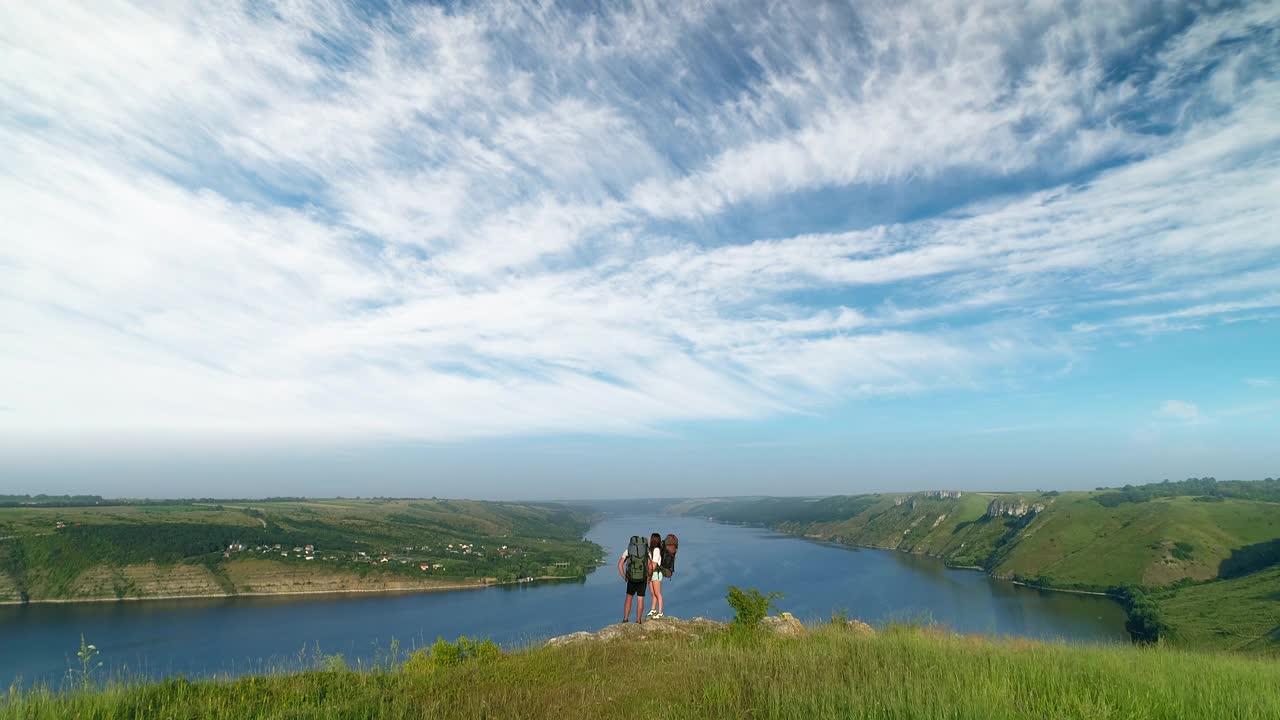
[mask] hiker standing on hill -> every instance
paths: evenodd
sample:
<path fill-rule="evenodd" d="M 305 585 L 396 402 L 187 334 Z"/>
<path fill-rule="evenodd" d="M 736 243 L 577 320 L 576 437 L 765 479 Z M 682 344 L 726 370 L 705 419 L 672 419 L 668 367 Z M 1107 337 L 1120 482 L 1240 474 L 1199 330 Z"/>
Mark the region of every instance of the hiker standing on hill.
<path fill-rule="evenodd" d="M 662 617 L 665 609 L 665 593 L 662 588 L 661 581 L 672 577 L 675 569 L 675 557 L 678 550 L 678 538 L 673 534 L 668 534 L 661 545 L 658 565 L 656 574 L 659 579 L 658 583 L 654 583 L 655 591 L 656 617 Z"/>
<path fill-rule="evenodd" d="M 633 598 L 638 598 L 636 605 L 636 623 L 642 623 L 644 615 L 644 598 L 649 580 L 653 571 L 651 556 L 643 536 L 631 536 L 627 549 L 619 559 L 617 566 L 620 575 L 626 582 L 626 595 L 623 624 L 629 621 Z"/>
<path fill-rule="evenodd" d="M 648 616 L 652 618 L 663 618 L 663 601 L 662 588 L 661 584 L 663 577 L 661 569 L 662 551 L 662 535 L 656 532 L 651 534 L 648 547 L 649 587 L 653 598 Z"/>

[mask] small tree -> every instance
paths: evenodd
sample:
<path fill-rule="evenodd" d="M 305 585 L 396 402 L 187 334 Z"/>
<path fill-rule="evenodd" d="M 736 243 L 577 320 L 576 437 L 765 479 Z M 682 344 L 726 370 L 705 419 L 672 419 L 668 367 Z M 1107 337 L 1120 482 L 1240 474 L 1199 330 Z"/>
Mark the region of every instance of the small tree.
<path fill-rule="evenodd" d="M 755 628 L 766 617 L 770 609 L 776 609 L 772 600 L 783 598 L 782 593 L 774 592 L 763 594 L 753 588 L 746 590 L 730 585 L 728 589 L 727 601 L 735 611 L 734 626 L 742 628 Z"/>

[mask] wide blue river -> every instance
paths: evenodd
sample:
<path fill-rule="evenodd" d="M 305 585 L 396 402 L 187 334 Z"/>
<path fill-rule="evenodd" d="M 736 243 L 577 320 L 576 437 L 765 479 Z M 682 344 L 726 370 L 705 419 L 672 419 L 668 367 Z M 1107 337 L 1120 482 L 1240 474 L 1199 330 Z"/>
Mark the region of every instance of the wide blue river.
<path fill-rule="evenodd" d="M 667 615 L 729 619 L 732 614 L 724 598 L 729 584 L 785 593 L 777 605 L 803 619 L 826 619 L 836 610 L 875 624 L 895 621 L 936 622 L 962 632 L 1023 636 L 1081 642 L 1112 642 L 1125 640 L 1123 609 L 1105 598 L 1038 591 L 991 579 L 979 572 L 947 569 L 939 561 L 889 551 L 848 549 L 780 535 L 765 530 L 716 524 L 693 518 L 662 516 L 612 516 L 593 527 L 587 536 L 607 549 L 607 563 L 583 581 L 535 584 L 468 591 L 406 594 L 378 594 L 0 606 L 0 682 L 46 682 L 56 686 L 75 657 L 81 634 L 100 650 L 104 673 L 150 676 L 240 674 L 300 666 L 299 653 L 342 653 L 351 664 L 374 661 L 396 638 L 402 649 L 460 635 L 488 637 L 510 648 L 579 630 L 594 630 L 620 619 L 624 591 L 614 565 L 632 534 L 675 533 L 682 539 L 676 575 L 665 584 Z"/>

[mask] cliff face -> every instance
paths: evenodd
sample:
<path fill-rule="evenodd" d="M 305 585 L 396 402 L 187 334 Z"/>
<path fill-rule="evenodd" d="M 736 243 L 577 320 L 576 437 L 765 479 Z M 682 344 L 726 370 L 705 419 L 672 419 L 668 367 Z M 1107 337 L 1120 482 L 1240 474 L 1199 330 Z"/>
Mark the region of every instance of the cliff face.
<path fill-rule="evenodd" d="M 181 563 L 166 565 L 149 564 L 118 567 L 100 565 L 85 570 L 64 587 L 53 587 L 39 572 L 31 573 L 30 602 L 55 601 L 142 599 L 244 595 L 450 590 L 484 587 L 494 583 L 494 578 L 451 580 L 407 577 L 396 575 L 363 577 L 353 572 L 345 572 L 323 566 L 301 566 L 256 559 L 227 562 L 220 573 L 213 573 L 207 566 Z M 19 589 L 7 575 L 0 573 L 0 602 L 16 602 L 23 599 Z"/>
<path fill-rule="evenodd" d="M 1004 501 L 997 499 L 992 501 L 988 506 L 986 514 L 988 518 L 1007 517 L 1019 518 L 1031 513 L 1039 513 L 1045 509 L 1045 505 L 1038 503 L 1029 505 L 1026 501 L 1019 498 L 1015 501 Z"/>

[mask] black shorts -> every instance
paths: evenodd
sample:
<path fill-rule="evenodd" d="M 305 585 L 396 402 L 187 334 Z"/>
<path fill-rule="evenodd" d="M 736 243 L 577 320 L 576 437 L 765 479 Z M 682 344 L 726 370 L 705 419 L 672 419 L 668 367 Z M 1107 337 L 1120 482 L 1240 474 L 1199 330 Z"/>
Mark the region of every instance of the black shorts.
<path fill-rule="evenodd" d="M 643 580 L 639 581 L 627 581 L 627 588 L 626 593 L 628 596 L 635 595 L 642 597 L 646 595 L 647 582 Z"/>

